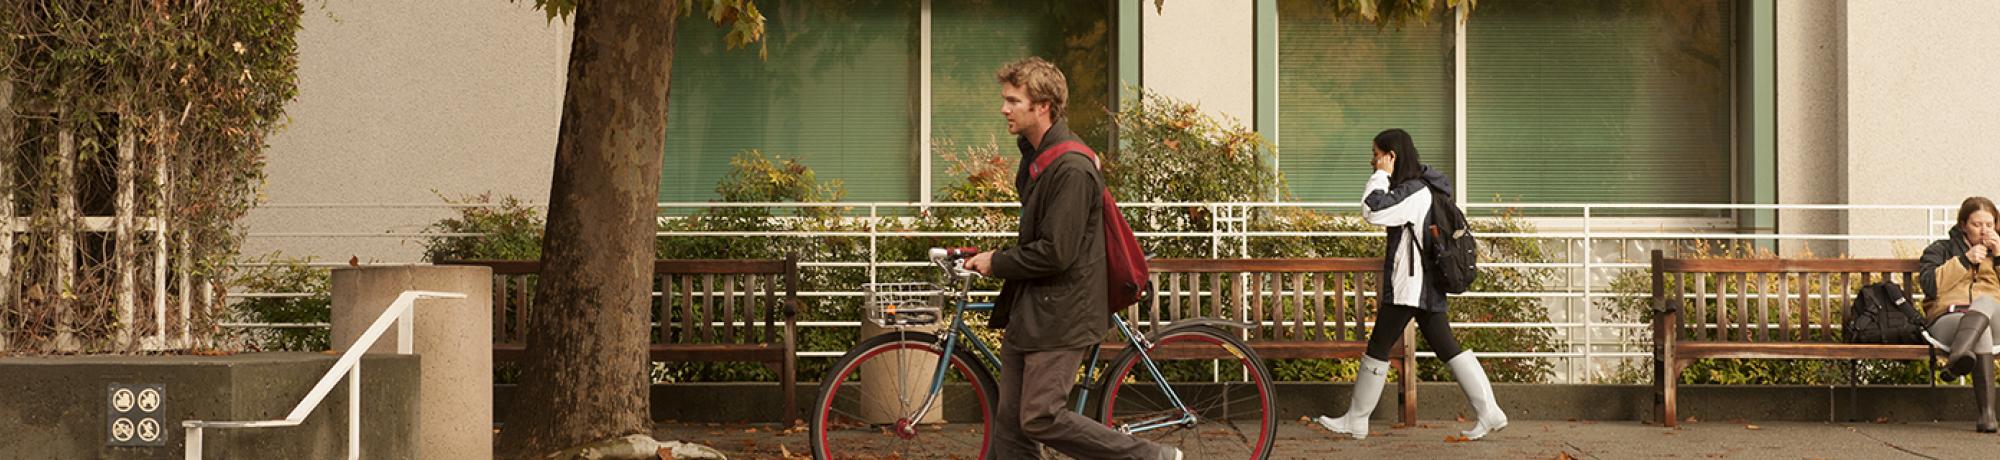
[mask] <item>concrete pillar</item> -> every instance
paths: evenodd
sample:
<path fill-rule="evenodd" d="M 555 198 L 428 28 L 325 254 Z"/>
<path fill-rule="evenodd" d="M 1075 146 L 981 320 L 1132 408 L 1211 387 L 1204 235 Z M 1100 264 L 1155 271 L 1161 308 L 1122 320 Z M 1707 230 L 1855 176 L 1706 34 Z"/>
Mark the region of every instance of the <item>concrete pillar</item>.
<path fill-rule="evenodd" d="M 332 271 L 332 344 L 339 349 L 347 349 L 401 293 L 410 289 L 465 293 L 465 299 L 418 300 L 414 306 L 413 350 L 420 358 L 417 433 L 419 458 L 492 458 L 492 382 L 491 269 L 486 267 L 444 266 L 339 268 Z M 376 342 L 369 353 L 395 353 L 399 345 L 393 327 Z"/>
<path fill-rule="evenodd" d="M 863 363 L 857 371 L 863 385 L 859 387 L 861 407 L 856 410 L 862 419 L 870 423 L 883 424 L 895 422 L 922 403 L 927 394 L 937 363 L 937 355 L 919 351 L 891 351 L 876 356 Z M 870 321 L 861 321 L 861 335 L 863 340 L 884 334 L 896 333 L 897 329 L 885 328 Z M 943 423 L 945 399 L 941 394 L 939 399 L 921 422 L 927 424 Z M 905 327 L 905 331 L 937 334 L 947 323 L 941 321 L 933 325 Z M 894 395 L 900 385 L 902 394 Z M 906 402 L 910 407 L 900 407 Z"/>

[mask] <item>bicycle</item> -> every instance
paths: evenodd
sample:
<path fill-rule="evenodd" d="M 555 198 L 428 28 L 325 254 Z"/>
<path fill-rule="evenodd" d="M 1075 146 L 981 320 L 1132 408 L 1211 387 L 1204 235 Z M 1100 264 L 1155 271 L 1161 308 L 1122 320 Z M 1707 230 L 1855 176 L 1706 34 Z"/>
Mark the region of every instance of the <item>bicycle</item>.
<path fill-rule="evenodd" d="M 992 302 L 970 302 L 971 282 L 981 276 L 962 267 L 963 260 L 980 252 L 976 248 L 930 249 L 930 260 L 947 274 L 947 283 L 873 283 L 864 285 L 866 320 L 892 331 L 866 339 L 845 353 L 821 379 L 810 420 L 811 452 L 815 459 L 880 458 L 960 458 L 976 452 L 979 458 L 989 458 L 997 396 L 996 374 L 1000 364 L 991 347 L 965 323 L 966 313 L 993 310 Z M 1097 364 L 1105 344 L 1093 345 L 1082 376 L 1074 403 L 1076 413 L 1085 414 L 1093 387 L 1099 391 L 1095 419 L 1122 431 L 1182 450 L 1189 459 L 1267 458 L 1277 432 L 1273 386 L 1268 368 L 1240 338 L 1225 329 L 1242 325 L 1217 319 L 1190 319 L 1143 337 L 1114 312 L 1111 321 L 1123 339 L 1116 356 L 1099 372 Z M 974 404 L 947 405 L 940 401 L 963 401 L 969 398 Z M 938 333 L 910 330 L 919 327 L 937 327 Z"/>

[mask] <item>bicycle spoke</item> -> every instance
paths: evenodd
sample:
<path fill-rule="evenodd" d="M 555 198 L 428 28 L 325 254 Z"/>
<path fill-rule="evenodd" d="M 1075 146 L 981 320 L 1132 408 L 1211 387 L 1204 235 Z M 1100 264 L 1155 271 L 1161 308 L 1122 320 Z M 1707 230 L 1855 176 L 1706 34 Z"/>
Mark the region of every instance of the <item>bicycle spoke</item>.
<path fill-rule="evenodd" d="M 1135 434 L 1150 441 L 1179 448 L 1191 458 L 1262 458 L 1275 436 L 1275 418 L 1271 404 L 1269 374 L 1246 346 L 1213 328 L 1195 327 L 1179 330 L 1168 330 L 1155 339 L 1152 350 L 1173 350 L 1165 353 L 1148 353 L 1169 358 L 1155 360 L 1151 369 L 1135 355 L 1126 355 L 1110 370 L 1103 416 L 1113 426 L 1175 422 L 1183 416 L 1183 408 L 1195 417 L 1190 422 L 1162 425 Z"/>
<path fill-rule="evenodd" d="M 822 385 L 812 433 L 816 454 L 828 458 L 922 458 L 971 457 L 983 451 L 988 441 L 987 427 L 992 395 L 983 385 L 991 379 L 976 375 L 963 356 L 954 356 L 946 363 L 947 382 L 970 382 L 971 392 L 949 389 L 921 420 L 935 420 L 943 423 L 898 424 L 911 419 L 928 396 L 929 386 L 940 361 L 939 348 L 921 340 L 891 341 L 851 352 L 829 374 L 840 373 L 840 385 Z M 966 404 L 977 406 L 972 419 L 962 420 Z M 952 418 L 953 406 L 959 407 L 960 417 Z M 866 377 L 869 372 L 878 373 L 873 380 Z M 895 336 L 901 338 L 920 337 L 912 334 Z M 901 432 L 898 427 L 908 427 L 911 432 Z M 925 334 L 924 340 L 936 340 Z"/>

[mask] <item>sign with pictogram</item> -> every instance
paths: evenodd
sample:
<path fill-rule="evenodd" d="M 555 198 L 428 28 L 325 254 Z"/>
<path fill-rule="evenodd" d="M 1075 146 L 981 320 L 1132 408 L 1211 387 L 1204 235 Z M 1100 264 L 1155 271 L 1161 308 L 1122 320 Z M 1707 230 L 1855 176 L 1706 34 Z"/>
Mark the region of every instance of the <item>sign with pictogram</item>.
<path fill-rule="evenodd" d="M 122 384 L 114 383 L 109 385 L 107 414 L 108 430 L 108 445 L 116 447 L 142 447 L 163 446 L 167 443 L 163 410 L 164 396 L 163 385 L 153 384 Z"/>

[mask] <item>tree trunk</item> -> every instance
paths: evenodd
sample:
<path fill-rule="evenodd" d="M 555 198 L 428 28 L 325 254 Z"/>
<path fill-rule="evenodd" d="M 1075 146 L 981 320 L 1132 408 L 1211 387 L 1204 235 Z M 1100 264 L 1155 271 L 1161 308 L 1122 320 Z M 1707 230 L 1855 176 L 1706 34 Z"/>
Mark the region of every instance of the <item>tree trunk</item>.
<path fill-rule="evenodd" d="M 507 457 L 537 456 L 580 444 L 632 434 L 651 434 L 648 335 L 650 285 L 662 161 L 677 1 L 581 1 L 575 11 L 573 40 L 552 182 L 537 305 L 529 312 L 526 359 L 500 450 Z"/>

